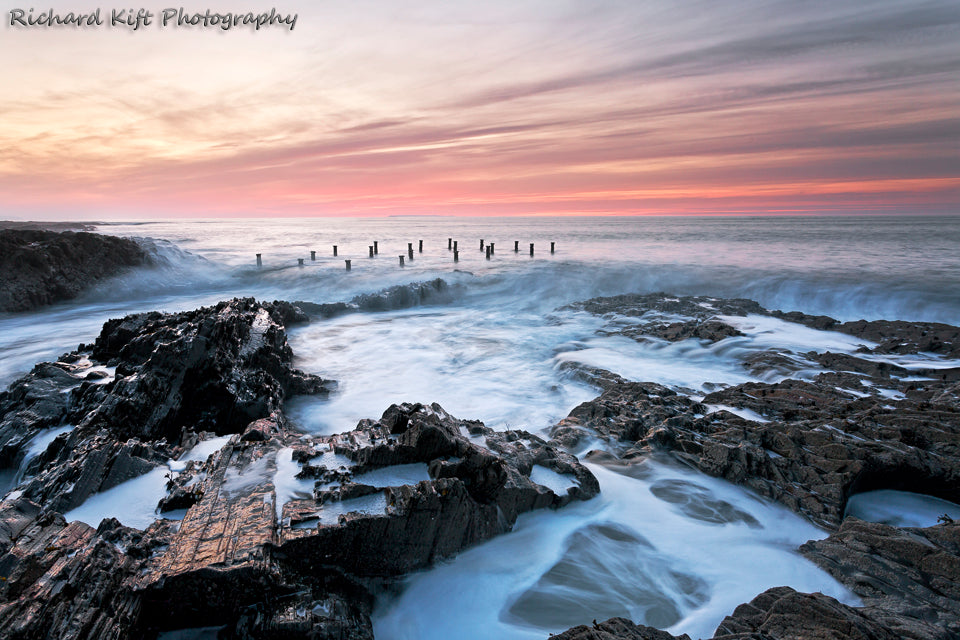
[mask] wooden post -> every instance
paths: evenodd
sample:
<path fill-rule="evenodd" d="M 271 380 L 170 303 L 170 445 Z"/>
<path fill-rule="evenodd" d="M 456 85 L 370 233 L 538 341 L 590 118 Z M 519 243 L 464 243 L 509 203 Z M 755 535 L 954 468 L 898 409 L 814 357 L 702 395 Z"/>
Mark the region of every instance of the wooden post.
<path fill-rule="evenodd" d="M 298 258 L 298 266 L 303 267 L 304 265 L 304 258 Z"/>
<path fill-rule="evenodd" d="M 480 239 L 480 251 L 484 251 L 484 239 Z"/>
<path fill-rule="evenodd" d="M 494 255 L 495 253 L 495 243 L 491 243 L 493 242 L 489 243 L 489 247 L 491 255 Z"/>
<path fill-rule="evenodd" d="M 373 246 L 375 256 L 376 255 L 379 253 L 378 248 L 378 241 L 374 241 Z"/>
<path fill-rule="evenodd" d="M 519 241 L 515 241 L 514 251 L 517 252 L 519 251 Z"/>
<path fill-rule="evenodd" d="M 315 261 L 316 259 L 316 252 L 315 250 L 311 250 L 310 253 L 311 261 Z"/>
<path fill-rule="evenodd" d="M 350 259 L 346 259 L 345 262 L 345 266 L 347 271 L 351 270 L 351 261 Z"/>
<path fill-rule="evenodd" d="M 533 256 L 534 254 L 534 243 L 530 243 L 530 256 Z"/>
<path fill-rule="evenodd" d="M 550 250 L 551 254 L 554 254 L 555 250 L 555 242 L 552 241 L 550 244 Z"/>
<path fill-rule="evenodd" d="M 423 252 L 423 241 L 421 238 L 419 241 L 419 248 L 418 252 L 421 253 Z"/>
<path fill-rule="evenodd" d="M 458 242 L 459 241 L 455 240 L 453 242 L 453 249 L 456 253 L 458 250 Z"/>
<path fill-rule="evenodd" d="M 454 250 L 454 262 L 458 262 L 459 260 L 459 252 L 458 250 Z"/>
<path fill-rule="evenodd" d="M 486 248 L 485 255 L 486 259 L 489 260 L 491 259 L 491 250 L 489 244 Z"/>
<path fill-rule="evenodd" d="M 257 268 L 262 267 L 262 256 L 261 252 L 256 254 L 256 258 Z"/>
<path fill-rule="evenodd" d="M 398 255 L 399 261 L 399 265 L 400 267 L 404 267 L 404 258 L 406 258 L 402 255 L 400 255 L 399 257 Z"/>
<path fill-rule="evenodd" d="M 408 242 L 408 256 L 410 260 L 413 260 L 414 255 L 413 244 L 411 241 L 409 244 Z"/>
<path fill-rule="evenodd" d="M 452 248 L 452 238 L 448 238 L 448 250 L 451 250 Z"/>
<path fill-rule="evenodd" d="M 338 253 L 338 249 L 337 245 L 333 245 L 333 256 L 336 257 L 337 257 Z"/>
<path fill-rule="evenodd" d="M 369 252 L 369 256 L 370 258 L 374 257 L 374 248 L 371 244 L 368 248 Z"/>

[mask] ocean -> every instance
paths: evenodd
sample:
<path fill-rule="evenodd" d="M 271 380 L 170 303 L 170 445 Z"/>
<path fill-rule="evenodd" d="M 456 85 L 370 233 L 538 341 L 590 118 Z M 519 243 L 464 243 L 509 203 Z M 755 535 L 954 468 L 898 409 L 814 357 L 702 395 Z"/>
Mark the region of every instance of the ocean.
<path fill-rule="evenodd" d="M 766 349 L 855 351 L 857 339 L 776 321 L 744 320 L 739 327 L 745 336 L 714 344 L 637 342 L 608 331 L 619 320 L 595 316 L 566 306 L 595 296 L 649 292 L 751 299 L 770 309 L 828 315 L 841 320 L 885 318 L 960 323 L 960 217 L 866 216 L 818 217 L 457 218 L 423 217 L 353 219 L 191 220 L 98 224 L 97 232 L 143 239 L 157 263 L 97 286 L 81 298 L 31 313 L 0 315 L 0 380 L 5 386 L 36 364 L 94 340 L 105 320 L 147 310 L 182 311 L 240 295 L 321 304 L 356 301 L 357 310 L 288 330 L 297 367 L 340 383 L 330 399 L 294 398 L 287 413 L 302 430 L 325 434 L 351 430 L 361 418 L 377 418 L 392 402 L 437 402 L 457 418 L 481 420 L 494 429 L 522 428 L 539 434 L 600 392 L 569 371 L 568 362 L 605 368 L 629 379 L 658 382 L 693 396 L 754 379 L 742 363 L 752 353 Z M 474 548 L 433 569 L 408 577 L 403 590 L 381 596 L 374 619 L 377 638 L 542 638 L 576 624 L 617 614 L 694 636 L 710 636 L 724 615 L 769 587 L 785 584 L 802 591 L 820 591 L 854 604 L 857 598 L 794 551 L 801 542 L 827 534 L 784 508 L 732 485 L 659 461 L 642 478 L 620 476 L 593 464 L 603 492 L 597 499 L 560 510 L 524 515 L 511 533 Z M 656 496 L 663 483 L 682 487 L 711 504 L 727 504 L 750 518 L 699 520 Z M 400 290 L 366 305 L 362 296 L 435 279 L 424 296 Z M 551 583 L 550 568 L 565 557 L 574 577 L 562 584 Z M 612 526 L 636 532 L 640 541 L 609 534 Z M 481 239 L 496 246 L 490 260 L 480 248 Z M 460 260 L 455 262 L 447 239 L 457 240 Z M 375 240 L 380 253 L 368 257 Z"/>

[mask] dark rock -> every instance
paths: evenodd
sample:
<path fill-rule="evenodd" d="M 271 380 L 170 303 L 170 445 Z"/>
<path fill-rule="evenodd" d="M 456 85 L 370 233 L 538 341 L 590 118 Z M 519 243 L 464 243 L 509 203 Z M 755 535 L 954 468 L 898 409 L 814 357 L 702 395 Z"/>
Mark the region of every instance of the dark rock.
<path fill-rule="evenodd" d="M 854 640 L 898 640 L 903 637 L 875 622 L 861 610 L 845 605 L 830 597 L 819 593 L 813 594 L 799 593 L 788 587 L 775 587 L 755 597 L 750 603 L 739 605 L 732 614 L 723 620 L 716 631 L 713 640 L 833 640 L 840 638 Z"/>
<path fill-rule="evenodd" d="M 127 268 L 146 264 L 149 260 L 145 251 L 133 240 L 84 232 L 0 229 L 0 311 L 25 311 L 41 306 L 73 298 L 96 282 L 118 273 Z"/>
<path fill-rule="evenodd" d="M 857 609 L 893 633 L 888 637 L 934 640 L 960 637 L 960 524 L 948 524 L 921 529 L 905 529 L 847 518 L 836 532 L 826 539 L 807 542 L 799 548 L 801 552 L 849 588 L 862 599 L 864 608 Z"/>
<path fill-rule="evenodd" d="M 744 316 L 748 314 L 763 314 L 768 312 L 755 301 L 744 299 L 723 299 L 704 296 L 675 296 L 662 292 L 646 294 L 627 294 L 596 298 L 572 304 L 569 308 L 587 311 L 596 315 L 619 315 L 631 317 L 649 316 L 654 317 L 666 315 L 685 316 L 695 319 L 706 320 L 716 315 L 731 315 Z"/>
<path fill-rule="evenodd" d="M 620 617 L 615 617 L 599 623 L 595 622 L 591 626 L 581 625 L 572 628 L 562 633 L 550 636 L 555 640 L 691 640 L 687 634 L 676 636 L 652 627 L 641 625 L 636 625 L 630 620 Z"/>
<path fill-rule="evenodd" d="M 310 315 L 319 318 L 327 318 L 360 311 L 373 312 L 403 309 L 428 304 L 439 304 L 450 302 L 460 291 L 460 287 L 456 285 L 452 286 L 442 279 L 438 278 L 433 280 L 393 286 L 372 294 L 357 295 L 348 302 L 325 303 L 321 304 L 302 301 L 292 303 Z"/>

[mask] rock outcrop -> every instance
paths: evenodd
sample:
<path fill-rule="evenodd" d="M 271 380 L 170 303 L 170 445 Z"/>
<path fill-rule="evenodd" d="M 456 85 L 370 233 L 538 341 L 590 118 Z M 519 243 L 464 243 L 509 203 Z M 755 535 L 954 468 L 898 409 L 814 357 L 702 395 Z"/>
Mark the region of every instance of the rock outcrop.
<path fill-rule="evenodd" d="M 0 311 L 27 311 L 38 307 L 73 298 L 92 285 L 125 269 L 145 264 L 150 260 L 147 253 L 133 240 L 84 232 L 19 229 L 0 229 Z"/>
<path fill-rule="evenodd" d="M 942 639 L 959 637 L 960 525 L 947 523 L 925 529 L 903 529 L 844 517 L 847 501 L 853 494 L 878 489 L 908 490 L 960 502 L 960 370 L 930 356 L 956 358 L 960 344 L 960 328 L 942 324 L 877 321 L 840 322 L 828 317 L 768 311 L 751 301 L 654 294 L 595 299 L 574 306 L 611 318 L 610 331 L 642 341 L 696 339 L 709 344 L 737 334 L 718 316 L 767 315 L 820 330 L 838 331 L 866 341 L 854 353 L 763 351 L 746 355 L 743 365 L 755 375 L 773 381 L 743 383 L 694 398 L 653 382 L 631 382 L 590 366 L 579 372 L 604 390 L 598 398 L 580 405 L 550 431 L 555 445 L 575 448 L 599 436 L 609 444 L 606 451 L 591 452 L 587 458 L 624 472 L 647 457 L 666 454 L 706 473 L 742 485 L 779 502 L 834 533 L 827 539 L 805 543 L 799 550 L 859 596 L 864 606 L 851 607 L 821 594 L 800 594 L 786 586 L 771 589 L 737 608 L 717 629 L 714 640 L 813 638 Z M 592 627 L 576 627 L 559 638 L 646 638 L 660 632 L 618 618 Z M 919 354 L 909 369 L 883 356 Z M 633 316 L 632 322 L 619 323 L 618 316 Z M 803 369 L 804 379 L 789 377 Z"/>
<path fill-rule="evenodd" d="M 478 422 L 458 420 L 436 405 L 392 405 L 379 420 L 363 420 L 354 431 L 333 436 L 312 436 L 293 431 L 284 417 L 283 402 L 288 395 L 326 393 L 331 383 L 292 368 L 284 327 L 306 319 L 297 306 L 240 299 L 191 312 L 142 314 L 108 322 L 94 344 L 37 367 L 0 396 L 0 445 L 5 467 L 19 467 L 22 480 L 0 505 L 0 626 L 10 638 L 151 637 L 164 630 L 221 625 L 223 638 L 372 638 L 372 592 L 389 581 L 453 555 L 471 545 L 510 530 L 520 513 L 586 499 L 599 493 L 597 481 L 575 457 L 524 431 L 495 432 Z M 61 514 L 87 501 L 88 497 L 165 468 L 165 491 L 157 506 L 164 514 L 143 530 L 109 519 L 97 523 L 67 522 Z M 202 440 L 221 436 L 209 457 L 182 454 L 207 448 Z"/>

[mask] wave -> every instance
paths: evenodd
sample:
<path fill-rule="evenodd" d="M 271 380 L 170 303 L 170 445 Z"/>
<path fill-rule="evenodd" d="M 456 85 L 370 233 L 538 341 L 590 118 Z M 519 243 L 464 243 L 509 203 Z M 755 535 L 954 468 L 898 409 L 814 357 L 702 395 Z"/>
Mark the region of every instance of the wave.
<path fill-rule="evenodd" d="M 358 295 L 348 302 L 324 303 L 315 303 L 304 301 L 293 302 L 311 317 L 327 318 L 358 311 L 377 312 L 405 309 L 427 304 L 442 304 L 452 302 L 464 288 L 462 285 L 451 286 L 443 279 L 437 278 L 432 280 L 388 287 L 375 293 Z"/>

